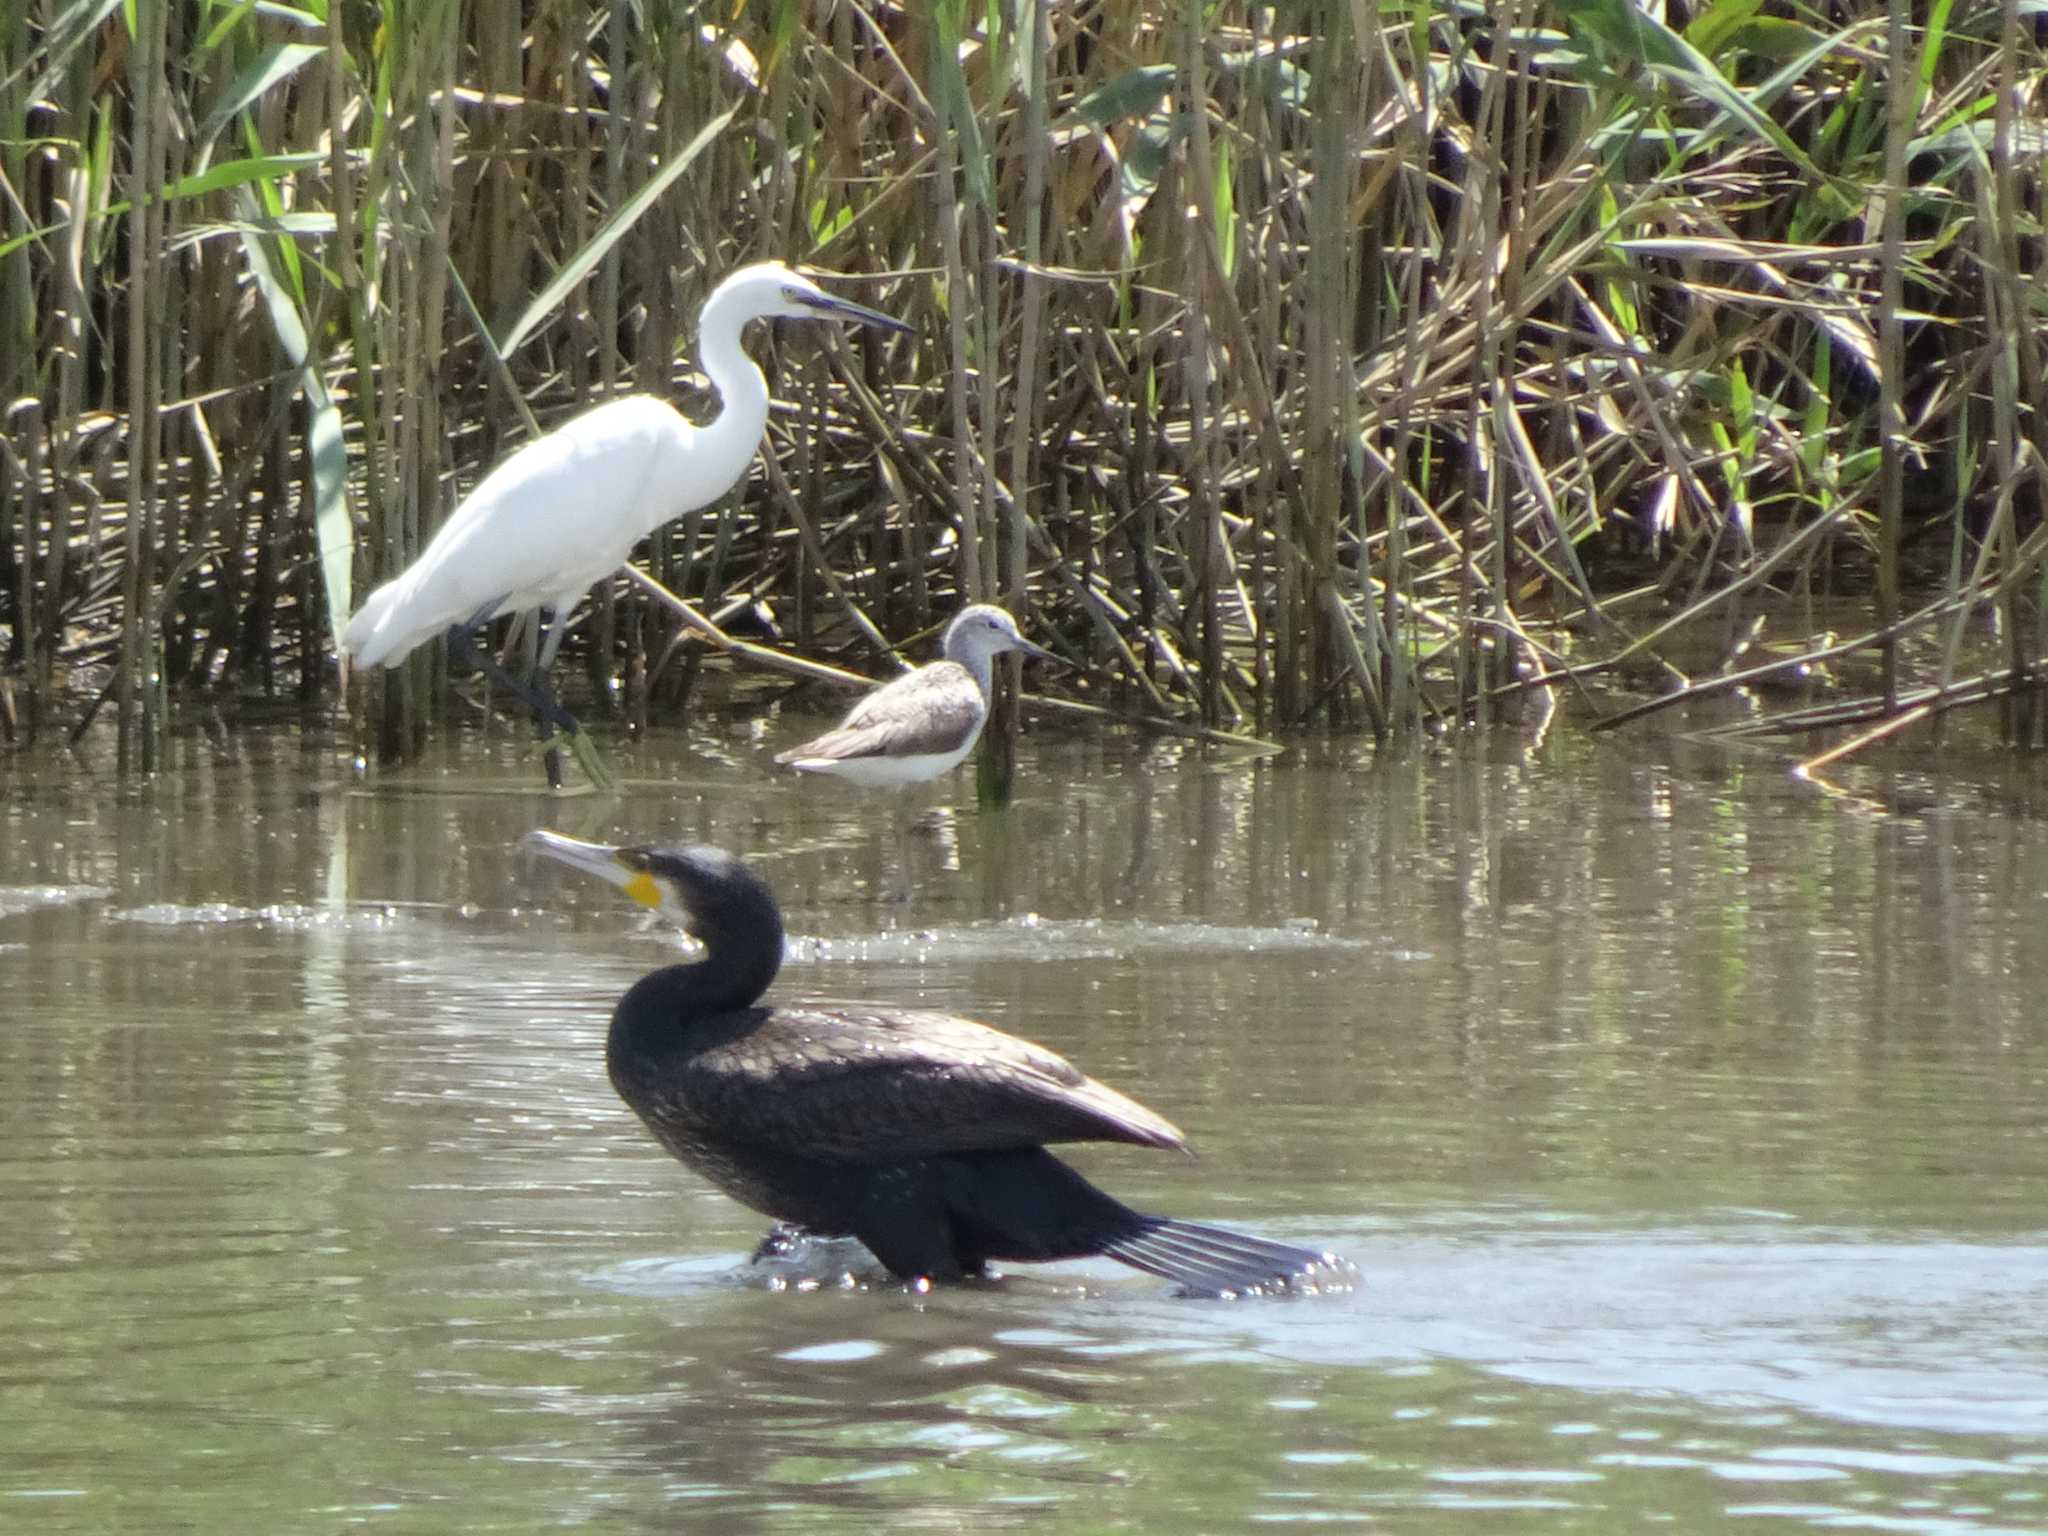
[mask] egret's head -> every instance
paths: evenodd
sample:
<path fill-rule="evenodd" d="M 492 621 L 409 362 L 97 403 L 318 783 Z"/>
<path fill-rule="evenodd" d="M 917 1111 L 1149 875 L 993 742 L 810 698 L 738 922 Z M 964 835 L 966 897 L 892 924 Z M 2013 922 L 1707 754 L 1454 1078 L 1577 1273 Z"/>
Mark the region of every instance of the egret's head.
<path fill-rule="evenodd" d="M 779 262 L 761 262 L 739 269 L 721 282 L 706 306 L 731 304 L 743 318 L 770 317 L 851 321 L 897 332 L 909 332 L 912 327 L 894 317 L 824 291 L 814 280 Z"/>
<path fill-rule="evenodd" d="M 1060 658 L 1023 638 L 1012 616 L 1002 608 L 987 604 L 973 604 L 963 609 L 949 624 L 943 637 L 942 648 L 945 656 L 965 664 L 973 656 L 991 657 L 1013 650 L 1043 660 L 1058 663 Z"/>

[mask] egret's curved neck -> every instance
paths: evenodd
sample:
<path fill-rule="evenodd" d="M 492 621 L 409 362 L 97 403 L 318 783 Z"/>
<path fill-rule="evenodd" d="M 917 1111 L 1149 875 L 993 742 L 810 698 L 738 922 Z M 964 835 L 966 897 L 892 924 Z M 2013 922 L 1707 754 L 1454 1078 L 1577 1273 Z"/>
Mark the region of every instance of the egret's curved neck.
<path fill-rule="evenodd" d="M 700 321 L 699 362 L 720 396 L 720 412 L 698 432 L 691 466 L 703 465 L 704 484 L 731 485 L 744 476 L 765 432 L 771 399 L 763 372 L 744 351 L 741 338 L 745 322 L 755 317 L 739 296 L 717 291 L 705 306 Z"/>

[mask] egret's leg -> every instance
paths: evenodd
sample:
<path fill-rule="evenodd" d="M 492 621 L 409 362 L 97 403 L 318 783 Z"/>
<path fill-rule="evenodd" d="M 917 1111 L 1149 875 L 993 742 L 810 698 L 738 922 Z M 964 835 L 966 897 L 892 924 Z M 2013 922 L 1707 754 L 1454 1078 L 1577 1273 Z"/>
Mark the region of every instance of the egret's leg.
<path fill-rule="evenodd" d="M 566 604 L 553 611 L 540 647 L 536 671 L 542 678 L 549 675 L 566 631 L 571 606 Z"/>
<path fill-rule="evenodd" d="M 566 606 L 552 610 L 538 650 L 532 674 L 532 681 L 536 692 L 544 691 L 560 641 L 565 629 Z M 564 784 L 561 752 L 553 740 L 555 727 L 551 720 L 536 713 L 537 736 L 543 747 L 544 771 L 550 791 L 560 791 Z M 573 741 L 578 738 L 580 728 L 572 723 L 563 733 Z"/>
<path fill-rule="evenodd" d="M 525 705 L 540 724 L 541 739 L 545 744 L 557 728 L 563 733 L 582 768 L 597 788 L 609 789 L 612 783 L 595 749 L 573 715 L 556 698 L 545 682 L 565 628 L 564 615 L 557 615 L 544 638 L 533 679 L 525 682 L 512 676 L 474 642 L 477 630 L 495 614 L 503 598 L 483 605 L 468 621 L 450 627 L 448 634 L 451 660 L 481 673 Z M 545 765 L 550 789 L 562 788 L 562 776 L 559 750 L 550 744 L 545 751 Z"/>
<path fill-rule="evenodd" d="M 574 717 L 542 687 L 515 678 L 498 665 L 495 659 L 474 643 L 476 631 L 492 614 L 497 606 L 488 604 L 468 622 L 451 626 L 448 637 L 451 660 L 479 672 L 524 704 L 540 719 L 572 735 L 579 729 Z"/>
<path fill-rule="evenodd" d="M 593 743 L 574 720 L 570 719 L 564 734 L 573 753 L 588 778 L 599 790 L 610 790 L 612 782 Z M 572 604 L 566 604 L 554 611 L 541 645 L 537 662 L 537 678 L 543 680 L 549 676 L 565 632 Z M 547 754 L 547 769 L 551 787 L 561 788 L 559 752 L 550 745 Z"/>

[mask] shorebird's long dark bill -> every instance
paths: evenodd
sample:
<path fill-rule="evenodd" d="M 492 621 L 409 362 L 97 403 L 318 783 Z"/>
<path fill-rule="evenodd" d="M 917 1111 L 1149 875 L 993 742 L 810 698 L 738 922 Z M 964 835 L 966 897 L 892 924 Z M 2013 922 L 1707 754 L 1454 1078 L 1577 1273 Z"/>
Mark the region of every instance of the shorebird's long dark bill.
<path fill-rule="evenodd" d="M 820 318 L 835 318 L 852 321 L 899 333 L 910 333 L 913 328 L 907 323 L 885 313 L 834 295 L 824 294 L 817 295 L 804 294 L 797 296 L 800 302 L 817 311 Z"/>

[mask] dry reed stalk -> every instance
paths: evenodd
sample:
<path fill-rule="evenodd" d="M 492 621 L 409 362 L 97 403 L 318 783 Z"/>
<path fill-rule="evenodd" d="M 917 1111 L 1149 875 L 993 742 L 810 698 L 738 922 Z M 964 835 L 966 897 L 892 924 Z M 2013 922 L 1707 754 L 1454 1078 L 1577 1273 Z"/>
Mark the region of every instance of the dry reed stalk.
<path fill-rule="evenodd" d="M 1011 216 L 1017 235 L 1015 256 L 1018 293 L 1008 457 L 1009 513 L 1000 586 L 1002 601 L 1014 614 L 1024 615 L 1031 540 L 1029 507 L 1039 492 L 1033 452 L 1044 423 L 1038 383 L 1049 349 L 1044 331 L 1047 300 L 1045 279 L 1041 271 L 1044 255 L 1043 209 L 1048 173 L 1047 46 L 1050 34 L 1051 0 L 1028 0 L 1016 13 L 1022 28 L 1011 42 L 1023 60 L 1023 109 L 1016 129 L 1022 140 L 1018 155 L 1023 161 L 1021 207 Z M 1004 669 L 1005 683 L 990 721 L 984 753 L 994 760 L 996 782 L 1006 790 L 1014 772 L 1019 717 L 1013 703 L 1021 675 L 1020 658 L 1011 657 Z M 993 377 L 994 360 L 985 364 Z"/>
<path fill-rule="evenodd" d="M 158 637 L 147 630 L 144 611 L 153 605 L 152 572 L 159 553 L 156 537 L 160 490 L 156 472 L 161 423 L 160 328 L 145 322 L 163 296 L 161 231 L 165 157 L 161 131 L 170 118 L 164 99 L 165 12 L 140 18 L 126 58 L 134 115 L 128 187 L 127 233 L 136 257 L 129 274 L 129 319 L 126 342 L 129 503 L 124 525 L 120 659 L 118 664 L 117 757 L 120 771 L 154 772 L 160 748 Z"/>
<path fill-rule="evenodd" d="M 89 29 L 44 0 L 0 44 L 0 174 L 26 216 L 0 240 L 0 326 L 12 390 L 0 463 L 0 625 L 30 731 L 67 692 L 159 678 L 181 696 L 230 678 L 319 692 L 337 586 L 315 580 L 308 506 L 337 507 L 339 468 L 308 457 L 344 427 L 368 581 L 398 566 L 525 423 L 629 386 L 696 395 L 683 371 L 696 304 L 720 272 L 758 254 L 913 273 L 890 296 L 927 329 L 924 346 L 777 374 L 807 431 L 774 442 L 811 530 L 792 529 L 767 472 L 707 531 L 697 519 L 654 540 L 657 572 L 693 596 L 799 594 L 807 543 L 858 608 L 822 610 L 829 645 L 852 610 L 899 638 L 967 596 L 998 592 L 1099 664 L 1072 686 L 1145 712 L 1369 725 L 1393 740 L 1435 720 L 1481 720 L 1512 687 L 1511 650 L 1557 650 L 1580 670 L 1653 656 L 1675 630 L 1660 615 L 1609 630 L 1618 594 L 1653 587 L 1690 622 L 1740 627 L 1764 604 L 1882 587 L 1898 690 L 1928 626 L 1940 624 L 1942 681 L 1965 669 L 1964 599 L 1999 592 L 2003 675 L 2024 676 L 2048 643 L 2048 587 L 2007 580 L 2048 506 L 2040 476 L 2043 280 L 2023 235 L 2029 100 L 2048 60 L 2012 7 L 1937 8 L 1906 34 L 1890 0 L 1851 0 L 1832 24 L 1773 17 L 1769 42 L 1729 7 L 1698 12 L 1682 33 L 1623 0 L 1467 12 L 1117 1 L 984 12 L 954 1 L 931 14 L 778 2 L 675 27 L 618 4 L 575 20 L 558 8 L 434 3 L 337 11 L 315 43 L 250 9 L 200 37 L 157 7 Z M 735 122 L 541 313 L 498 375 L 490 343 L 726 108 Z M 595 692 L 658 664 L 666 622 L 600 596 L 575 642 Z M 416 752 L 441 689 L 429 655 L 376 689 L 379 751 Z M 148 689 L 119 694 L 134 757 L 164 719 Z M 152 294 L 176 323 L 152 342 L 125 315 Z M 196 126 L 191 167 L 161 132 L 171 119 Z M 2044 729 L 2015 684 L 2014 739 Z M 245 323 L 252 276 L 279 326 Z M 1903 226 L 1865 227 L 1868 188 Z M 869 500 L 877 451 L 899 496 Z"/>
<path fill-rule="evenodd" d="M 1888 0 L 1890 37 L 1887 65 L 1887 111 L 1884 153 L 1881 276 L 1879 306 L 1880 390 L 1880 471 L 1876 601 L 1878 626 L 1889 630 L 1899 614 L 1901 602 L 1899 555 L 1906 456 L 1911 446 L 1903 402 L 1904 375 L 1903 300 L 1907 141 L 1912 129 L 1916 79 L 1910 60 L 1911 25 L 1907 0 Z M 1885 697 L 1896 706 L 1899 687 L 1899 659 L 1896 639 L 1887 638 L 1881 648 Z"/>

